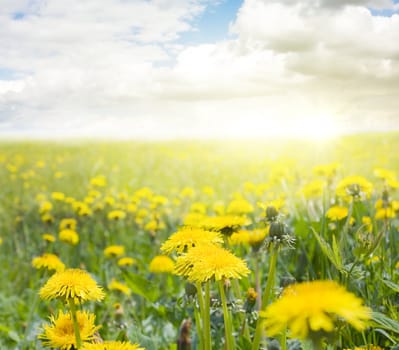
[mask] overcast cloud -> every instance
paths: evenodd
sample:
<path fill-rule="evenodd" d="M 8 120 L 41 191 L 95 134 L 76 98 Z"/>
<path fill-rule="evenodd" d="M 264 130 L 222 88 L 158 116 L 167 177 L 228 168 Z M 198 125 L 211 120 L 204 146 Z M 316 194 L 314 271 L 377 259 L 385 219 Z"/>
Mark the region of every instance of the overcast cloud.
<path fill-rule="evenodd" d="M 351 1 L 319 0 L 297 1 L 246 0 L 232 20 L 225 40 L 190 46 L 178 38 L 184 33 L 195 29 L 196 19 L 206 14 L 206 8 L 212 5 L 217 12 L 217 1 L 189 0 L 100 0 L 52 0 L 0 0 L 0 135 L 49 136 L 173 137 L 208 136 L 258 136 L 274 134 L 291 134 L 311 128 L 332 128 L 344 132 L 399 128 L 399 14 L 399 5 L 389 0 Z"/>

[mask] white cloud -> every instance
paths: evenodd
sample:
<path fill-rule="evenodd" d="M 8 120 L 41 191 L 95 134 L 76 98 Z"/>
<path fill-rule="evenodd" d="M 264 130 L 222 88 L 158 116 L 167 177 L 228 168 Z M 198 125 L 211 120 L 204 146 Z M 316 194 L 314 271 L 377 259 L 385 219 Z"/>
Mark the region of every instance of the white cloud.
<path fill-rule="evenodd" d="M 175 136 L 206 135 L 214 137 L 222 133 L 228 136 L 263 135 L 273 133 L 293 133 L 305 125 L 324 125 L 316 120 L 327 120 L 330 128 L 353 130 L 381 127 L 399 126 L 399 104 L 397 100 L 399 76 L 399 16 L 373 16 L 368 7 L 395 10 L 395 3 L 387 0 L 372 0 L 332 1 L 328 0 L 280 1 L 246 0 L 229 28 L 235 39 L 194 46 L 175 41 L 183 31 L 193 30 L 193 20 L 203 12 L 208 3 L 200 0 L 121 1 L 117 0 L 30 1 L 17 0 L 0 9 L 0 66 L 19 72 L 18 79 L 0 82 L 0 134 L 20 129 L 27 133 L 54 134 L 94 134 L 130 136 Z M 12 18 L 16 13 L 25 14 L 17 20 Z"/>

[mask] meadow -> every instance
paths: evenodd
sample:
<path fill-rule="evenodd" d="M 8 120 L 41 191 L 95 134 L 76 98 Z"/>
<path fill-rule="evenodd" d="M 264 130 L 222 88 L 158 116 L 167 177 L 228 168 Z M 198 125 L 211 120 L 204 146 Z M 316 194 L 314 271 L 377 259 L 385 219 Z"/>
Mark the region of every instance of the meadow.
<path fill-rule="evenodd" d="M 1 141 L 0 148 L 0 349 L 112 349 L 101 345 L 101 341 L 120 341 L 118 349 L 144 348 L 149 349 L 329 349 L 399 349 L 399 134 L 394 132 L 348 136 L 328 141 L 285 141 L 277 139 L 261 141 L 223 141 L 95 142 L 91 141 L 45 142 Z M 65 296 L 65 290 L 43 289 L 51 278 L 70 269 L 86 270 L 89 275 L 64 287 L 87 293 Z M 77 340 L 73 312 L 96 316 L 79 323 L 81 339 Z M 58 333 L 62 316 L 65 315 L 63 334 Z M 96 286 L 88 287 L 94 279 Z"/>

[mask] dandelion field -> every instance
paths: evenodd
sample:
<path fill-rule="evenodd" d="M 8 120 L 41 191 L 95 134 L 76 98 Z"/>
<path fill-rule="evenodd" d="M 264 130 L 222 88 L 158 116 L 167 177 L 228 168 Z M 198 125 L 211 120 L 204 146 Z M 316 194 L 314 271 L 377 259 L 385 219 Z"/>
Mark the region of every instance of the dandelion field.
<path fill-rule="evenodd" d="M 170 349 L 345 349 L 366 348 L 399 349 L 399 133 L 348 136 L 325 142 L 268 140 L 264 141 L 84 142 L 0 142 L 0 263 L 0 349 Z M 57 321 L 71 324 L 75 308 L 82 340 L 76 341 L 76 329 L 69 327 L 72 334 L 55 336 Z M 119 342 L 120 346 L 101 347 L 102 341 Z M 55 275 L 60 277 L 50 288 L 48 283 Z M 76 277 L 77 271 L 87 271 L 86 277 Z M 56 290 L 64 282 L 64 289 Z"/>

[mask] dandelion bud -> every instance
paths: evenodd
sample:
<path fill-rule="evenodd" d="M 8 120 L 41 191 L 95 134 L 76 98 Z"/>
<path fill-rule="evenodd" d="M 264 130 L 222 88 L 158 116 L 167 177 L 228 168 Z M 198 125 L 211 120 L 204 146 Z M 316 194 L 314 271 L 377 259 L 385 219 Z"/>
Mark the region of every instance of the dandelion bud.
<path fill-rule="evenodd" d="M 185 286 L 185 292 L 188 297 L 194 297 L 197 293 L 197 289 L 195 285 L 189 282 L 187 282 Z"/>
<path fill-rule="evenodd" d="M 271 222 L 276 220 L 279 213 L 278 213 L 277 209 L 273 206 L 268 206 L 266 209 L 266 219 Z"/>
<path fill-rule="evenodd" d="M 285 233 L 285 226 L 283 223 L 279 222 L 272 222 L 270 226 L 269 235 L 271 238 L 280 239 Z"/>

